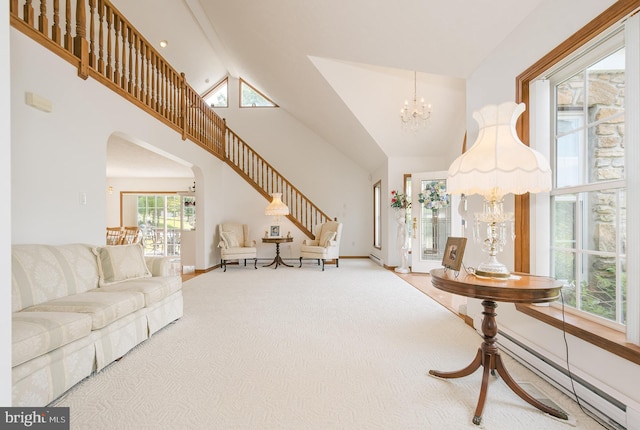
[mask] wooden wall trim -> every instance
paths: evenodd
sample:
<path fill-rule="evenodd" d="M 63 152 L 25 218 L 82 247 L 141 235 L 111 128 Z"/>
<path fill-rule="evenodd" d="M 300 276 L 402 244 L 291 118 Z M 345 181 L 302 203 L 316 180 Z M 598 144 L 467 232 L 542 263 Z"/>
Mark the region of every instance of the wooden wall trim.
<path fill-rule="evenodd" d="M 619 0 L 587 24 L 519 75 L 516 79 L 516 103 L 524 102 L 528 109 L 520 116 L 516 125 L 517 132 L 524 144 L 529 145 L 530 139 L 529 131 L 530 123 L 530 113 L 529 106 L 530 102 L 529 83 L 553 66 L 566 58 L 577 49 L 583 46 L 610 27 L 622 20 L 640 7 L 640 0 Z M 516 272 L 530 273 L 530 200 L 528 195 L 515 197 L 515 229 L 516 237 L 514 245 L 514 268 Z"/>

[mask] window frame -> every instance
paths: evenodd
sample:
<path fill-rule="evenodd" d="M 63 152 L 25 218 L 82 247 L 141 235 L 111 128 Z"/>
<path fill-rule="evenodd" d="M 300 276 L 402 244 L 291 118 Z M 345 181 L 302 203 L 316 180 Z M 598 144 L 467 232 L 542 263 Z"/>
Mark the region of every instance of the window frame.
<path fill-rule="evenodd" d="M 546 215 L 551 233 L 556 226 L 555 203 L 565 198 L 574 200 L 573 216 L 575 224 L 573 228 L 573 242 L 568 246 L 561 245 L 554 239 L 546 246 L 540 247 L 539 251 L 549 258 L 559 254 L 571 255 L 575 269 L 571 277 L 575 290 L 575 306 L 569 304 L 564 310 L 625 333 L 626 327 L 623 321 L 626 309 L 622 291 L 623 263 L 628 258 L 621 246 L 620 236 L 616 234 L 615 250 L 596 249 L 591 242 L 594 232 L 586 233 L 591 228 L 595 228 L 598 223 L 592 222 L 591 216 L 592 198 L 599 192 L 613 192 L 617 217 L 610 222 L 615 226 L 615 232 L 620 232 L 621 222 L 620 214 L 622 206 L 621 202 L 626 200 L 621 193 L 626 194 L 626 177 L 619 179 L 600 179 L 592 178 L 592 161 L 596 155 L 587 153 L 586 147 L 590 145 L 590 135 L 601 136 L 597 131 L 599 125 L 608 123 L 624 116 L 624 111 L 612 114 L 605 118 L 589 118 L 589 99 L 592 68 L 606 59 L 610 59 L 625 47 L 623 28 L 620 24 L 615 30 L 604 37 L 595 39 L 593 44 L 579 54 L 576 59 L 570 55 L 557 71 L 551 71 L 544 76 L 546 82 L 541 86 L 549 92 L 549 101 L 539 102 L 544 106 L 534 106 L 542 113 L 545 103 L 550 111 L 544 117 L 551 117 L 550 124 L 535 125 L 547 127 L 551 130 L 549 142 L 553 170 L 555 174 L 553 188 L 550 194 L 549 211 Z M 583 282 L 592 283 L 588 280 L 596 273 L 586 261 L 592 258 L 604 258 L 613 259 L 616 268 L 615 289 L 615 313 L 612 319 L 588 310 L 589 302 L 583 300 Z M 560 180 L 559 158 L 558 153 L 561 138 L 576 136 L 576 171 L 573 179 L 567 182 Z M 576 76 L 586 90 L 583 100 L 584 104 L 578 107 L 566 109 L 560 107 L 558 93 L 558 88 L 565 88 L 567 83 L 573 81 Z M 557 129 L 560 120 L 574 122 L 576 126 L 565 130 Z M 552 269 L 556 266 L 550 261 L 550 275 L 556 276 Z M 551 303 L 551 306 L 561 307 L 562 303 Z"/>
<path fill-rule="evenodd" d="M 145 256 L 159 255 L 166 256 L 180 256 L 180 239 L 182 231 L 184 231 L 184 221 L 185 209 L 183 196 L 176 192 L 127 192 L 126 194 L 136 197 L 136 210 L 137 224 L 141 229 L 141 242 L 143 246 L 143 251 Z M 161 198 L 162 206 L 153 206 L 151 209 L 160 210 L 162 226 L 159 230 L 157 226 L 152 225 L 151 228 L 162 233 L 162 243 L 158 243 L 154 241 L 149 245 L 147 240 L 151 237 L 146 236 L 146 230 L 145 226 L 149 225 L 146 221 L 140 222 L 140 209 L 144 209 L 145 215 L 150 207 L 148 203 L 150 197 L 156 202 Z M 170 211 L 169 204 L 176 205 L 176 200 L 179 207 L 179 218 L 169 216 Z M 175 223 L 178 220 L 179 227 L 169 227 L 170 222 Z M 144 208 L 140 206 L 141 197 L 145 202 Z M 170 235 L 174 240 L 169 241 Z M 156 252 L 161 249 L 160 255 Z"/>
<path fill-rule="evenodd" d="M 382 214 L 382 182 L 381 180 L 373 184 L 373 187 L 373 246 L 374 248 L 380 250 L 382 249 L 382 228 L 381 230 L 382 222 L 381 218 Z"/>
<path fill-rule="evenodd" d="M 219 81 L 208 90 L 201 96 L 203 100 L 206 100 L 209 96 L 217 91 L 222 85 L 226 85 L 226 105 L 215 106 L 210 104 L 208 105 L 212 108 L 229 108 L 229 81 L 228 76 Z"/>
<path fill-rule="evenodd" d="M 240 77 L 238 87 L 238 104 L 239 108 L 248 108 L 252 109 L 257 108 L 277 108 L 279 107 L 274 101 L 245 80 Z M 242 104 L 242 89 L 243 85 L 247 85 L 250 89 L 272 104 L 268 106 L 256 106 L 252 105 L 250 106 L 246 106 Z"/>
<path fill-rule="evenodd" d="M 516 102 L 529 105 L 531 99 L 530 84 L 541 75 L 580 49 L 595 38 L 600 36 L 627 17 L 632 15 L 638 8 L 637 2 L 621 1 L 615 3 L 527 69 L 516 78 Z M 565 321 L 564 316 L 559 310 L 548 307 L 540 307 L 524 304 L 517 304 L 516 309 L 541 321 L 568 332 L 583 340 L 640 365 L 640 346 L 629 343 L 623 334 L 599 324 L 590 323 L 581 318 L 577 318 Z M 514 249 L 514 268 L 516 272 L 530 273 L 531 265 L 531 222 L 530 215 L 531 203 L 529 194 L 515 196 L 515 215 L 516 237 Z M 527 109 L 517 120 L 516 129 L 523 142 L 528 145 L 530 141 L 530 115 L 531 109 Z"/>

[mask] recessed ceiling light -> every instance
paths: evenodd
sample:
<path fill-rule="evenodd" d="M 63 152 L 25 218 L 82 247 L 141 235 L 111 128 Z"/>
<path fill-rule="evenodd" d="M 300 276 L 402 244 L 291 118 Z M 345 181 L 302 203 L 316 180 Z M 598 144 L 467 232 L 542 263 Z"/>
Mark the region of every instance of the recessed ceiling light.
<path fill-rule="evenodd" d="M 160 41 L 160 47 L 165 48 L 168 44 L 169 43 L 165 40 L 161 40 L 163 41 Z"/>

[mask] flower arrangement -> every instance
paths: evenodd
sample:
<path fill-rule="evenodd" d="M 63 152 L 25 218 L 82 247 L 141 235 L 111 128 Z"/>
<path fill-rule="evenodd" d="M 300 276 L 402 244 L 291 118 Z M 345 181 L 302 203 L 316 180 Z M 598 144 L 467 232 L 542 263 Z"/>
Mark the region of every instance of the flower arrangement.
<path fill-rule="evenodd" d="M 400 209 L 401 208 L 405 209 L 411 207 L 410 198 L 405 194 L 399 192 L 393 189 L 391 192 L 392 199 L 391 197 L 391 207 Z"/>
<path fill-rule="evenodd" d="M 436 210 L 447 207 L 450 202 L 449 194 L 446 193 L 446 186 L 444 181 L 433 181 L 428 183 L 423 192 L 424 193 L 419 193 L 419 202 L 425 204 L 428 209 Z"/>

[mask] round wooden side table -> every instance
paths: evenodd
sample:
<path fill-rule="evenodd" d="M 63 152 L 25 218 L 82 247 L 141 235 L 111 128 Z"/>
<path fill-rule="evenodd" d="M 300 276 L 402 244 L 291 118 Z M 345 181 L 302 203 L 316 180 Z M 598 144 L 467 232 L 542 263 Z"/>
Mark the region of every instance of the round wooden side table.
<path fill-rule="evenodd" d="M 496 318 L 497 301 L 516 303 L 541 303 L 554 301 L 558 299 L 562 283 L 551 278 L 532 276 L 524 274 L 518 274 L 511 279 L 481 279 L 466 271 L 456 272 L 444 269 L 435 269 L 430 272 L 432 279 L 432 284 L 437 288 L 451 293 L 473 298 L 482 299 L 483 312 L 482 331 L 484 339 L 475 357 L 469 365 L 461 370 L 448 372 L 430 370 L 429 374 L 442 378 L 457 378 L 470 375 L 482 366 L 484 368 L 479 398 L 473 420 L 473 424 L 480 425 L 488 388 L 489 374 L 494 375 L 496 371 L 511 390 L 526 402 L 551 415 L 564 420 L 568 419 L 567 414 L 546 405 L 531 396 L 514 381 L 505 368 L 496 344 L 498 329 Z"/>
<path fill-rule="evenodd" d="M 294 267 L 285 263 L 280 256 L 280 251 L 279 247 L 281 243 L 285 243 L 294 241 L 292 237 L 283 237 L 277 238 L 262 238 L 263 243 L 276 243 L 276 255 L 274 261 L 269 264 L 262 267 L 269 267 L 275 265 L 274 269 L 277 269 L 278 265 L 283 265 L 289 267 Z"/>

